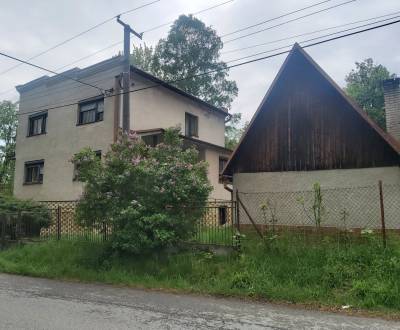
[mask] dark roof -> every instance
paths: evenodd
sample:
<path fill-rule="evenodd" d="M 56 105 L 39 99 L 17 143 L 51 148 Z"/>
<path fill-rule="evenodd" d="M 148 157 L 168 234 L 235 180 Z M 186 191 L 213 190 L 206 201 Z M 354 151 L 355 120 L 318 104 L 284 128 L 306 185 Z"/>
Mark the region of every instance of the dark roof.
<path fill-rule="evenodd" d="M 206 146 L 207 147 L 211 148 L 228 153 L 230 153 L 233 151 L 229 149 L 215 144 L 214 144 L 201 140 L 194 138 L 188 137 L 184 135 L 180 134 L 180 137 L 184 140 L 196 145 Z M 139 135 L 150 134 L 161 134 L 165 132 L 165 129 L 161 128 L 152 128 L 154 129 L 150 129 L 131 131 Z"/>
<path fill-rule="evenodd" d="M 25 92 L 42 85 L 54 83 L 65 80 L 69 77 L 76 79 L 82 79 L 86 77 L 97 73 L 123 64 L 123 56 L 117 56 L 82 69 L 76 67 L 61 73 L 63 74 L 50 77 L 46 75 L 22 85 L 15 86 L 19 93 Z M 185 97 L 201 105 L 219 113 L 225 116 L 225 117 L 230 115 L 226 110 L 219 108 L 172 85 L 134 66 L 131 66 L 131 71 L 159 85 Z"/>
<path fill-rule="evenodd" d="M 299 54 L 305 58 L 326 80 L 343 98 L 358 115 L 381 137 L 390 148 L 398 154 L 400 154 L 400 144 L 396 139 L 386 132 L 381 129 L 374 121 L 370 119 L 364 111 L 333 81 L 311 57 L 296 43 L 287 57 L 259 106 L 246 130 L 240 140 L 230 157 L 223 171 L 223 175 L 229 176 L 232 173 L 230 168 L 233 162 L 238 156 L 238 151 L 246 138 L 249 132 L 253 127 L 263 109 L 265 104 L 269 98 L 274 88 L 291 58 L 295 54 Z"/>

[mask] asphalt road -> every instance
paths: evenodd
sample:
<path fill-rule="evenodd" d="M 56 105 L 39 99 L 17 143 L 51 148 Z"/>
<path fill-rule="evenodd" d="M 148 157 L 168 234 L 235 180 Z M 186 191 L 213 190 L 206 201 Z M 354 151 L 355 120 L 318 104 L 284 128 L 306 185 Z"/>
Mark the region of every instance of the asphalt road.
<path fill-rule="evenodd" d="M 377 329 L 381 330 L 392 329 L 400 329 L 400 323 L 392 322 L 376 319 L 353 317 L 335 314 L 307 311 L 266 304 L 249 303 L 232 299 L 221 299 L 163 293 L 115 287 L 106 285 L 73 283 L 0 274 L 0 329 L 167 329 Z"/>

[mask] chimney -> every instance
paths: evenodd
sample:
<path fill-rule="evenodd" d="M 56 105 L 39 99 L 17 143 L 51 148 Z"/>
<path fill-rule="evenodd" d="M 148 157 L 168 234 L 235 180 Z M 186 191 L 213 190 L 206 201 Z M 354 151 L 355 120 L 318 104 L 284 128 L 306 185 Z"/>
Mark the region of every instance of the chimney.
<path fill-rule="evenodd" d="M 386 126 L 387 132 L 400 141 L 400 82 L 400 78 L 394 78 L 383 81 L 384 90 L 385 110 L 386 114 Z"/>

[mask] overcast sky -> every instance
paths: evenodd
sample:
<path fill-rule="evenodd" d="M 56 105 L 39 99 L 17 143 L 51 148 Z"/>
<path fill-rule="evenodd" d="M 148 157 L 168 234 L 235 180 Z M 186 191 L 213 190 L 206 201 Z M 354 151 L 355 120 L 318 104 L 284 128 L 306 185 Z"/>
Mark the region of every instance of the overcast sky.
<path fill-rule="evenodd" d="M 152 0 L 129 1 L 117 0 L 58 0 L 2 1 L 0 9 L 0 51 L 23 59 L 27 59 L 56 44 L 120 12 L 134 8 Z M 376 62 L 385 65 L 390 72 L 400 74 L 400 23 L 391 26 L 307 49 L 307 51 L 338 84 L 344 87 L 344 77 L 354 66 L 354 62 L 370 57 Z M 316 30 L 400 11 L 400 0 L 358 0 L 349 4 L 278 27 L 253 36 L 226 43 L 223 52 L 228 51 Z M 315 0 L 283 0 L 279 1 L 255 0 L 235 0 L 230 3 L 200 14 L 196 16 L 215 29 L 220 36 L 233 31 L 321 1 Z M 286 55 L 281 56 L 232 69 L 230 75 L 238 84 L 239 94 L 232 107 L 232 112 L 242 112 L 245 120 L 250 119 L 283 62 Z M 105 47 L 122 40 L 122 27 L 112 21 L 32 61 L 37 64 L 54 70 Z M 189 14 L 226 1 L 227 0 L 162 0 L 152 5 L 121 17 L 139 32 L 175 19 L 180 14 Z M 25 83 L 46 73 L 37 69 L 23 65 L 5 74 L 0 75 L 0 99 L 18 100 L 14 86 Z M 222 54 L 226 61 L 283 46 L 335 31 L 336 30 L 267 45 L 238 52 Z M 310 9 L 222 39 L 225 41 L 238 36 L 286 21 L 293 18 L 344 2 L 347 0 L 334 0 Z M 110 57 L 121 50 L 122 44 L 65 68 L 63 70 L 76 66 L 84 67 Z M 149 45 L 153 45 L 161 38 L 166 36 L 169 26 L 144 34 L 144 42 Z M 14 61 L 0 57 L 0 72 L 14 65 Z M 132 42 L 138 44 L 138 40 L 132 37 Z M 11 89 L 9 93 L 1 94 Z"/>

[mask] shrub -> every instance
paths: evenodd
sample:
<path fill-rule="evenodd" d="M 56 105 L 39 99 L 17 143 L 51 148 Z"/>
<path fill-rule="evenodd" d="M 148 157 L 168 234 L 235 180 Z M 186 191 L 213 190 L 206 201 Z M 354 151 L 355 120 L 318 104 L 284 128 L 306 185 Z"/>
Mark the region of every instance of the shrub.
<path fill-rule="evenodd" d="M 99 227 L 104 223 L 110 224 L 113 229 L 111 239 L 112 247 L 119 251 L 135 253 L 158 249 L 174 244 L 180 240 L 188 238 L 194 234 L 196 220 L 201 216 L 203 207 L 211 190 L 207 177 L 207 166 L 205 162 L 198 162 L 198 152 L 193 148 L 183 149 L 178 129 L 168 129 L 164 135 L 164 142 L 154 147 L 146 146 L 142 140 L 134 135 L 122 136 L 118 142 L 111 146 L 111 150 L 106 154 L 105 162 L 99 161 L 91 150 L 87 149 L 76 155 L 73 160 L 80 163 L 80 179 L 86 183 L 84 194 L 78 205 L 77 212 L 77 220 L 81 225 Z"/>
<path fill-rule="evenodd" d="M 8 216 L 12 216 L 17 218 L 17 222 L 23 224 L 25 227 L 31 229 L 24 234 L 29 235 L 36 236 L 40 234 L 40 229 L 44 227 L 48 227 L 51 222 L 51 216 L 47 207 L 31 200 L 26 200 L 18 199 L 12 196 L 8 195 L 0 195 L 0 218 L 3 219 Z"/>

